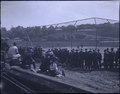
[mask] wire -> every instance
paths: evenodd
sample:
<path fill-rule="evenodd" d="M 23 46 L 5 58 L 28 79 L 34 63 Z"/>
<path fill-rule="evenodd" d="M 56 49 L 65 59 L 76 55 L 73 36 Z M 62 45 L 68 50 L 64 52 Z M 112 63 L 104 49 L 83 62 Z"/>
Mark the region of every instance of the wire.
<path fill-rule="evenodd" d="M 25 31 L 26 34 L 29 41 L 30 41 L 31 45 L 32 48 L 33 46 L 33 44 L 29 36 L 27 31 Z"/>

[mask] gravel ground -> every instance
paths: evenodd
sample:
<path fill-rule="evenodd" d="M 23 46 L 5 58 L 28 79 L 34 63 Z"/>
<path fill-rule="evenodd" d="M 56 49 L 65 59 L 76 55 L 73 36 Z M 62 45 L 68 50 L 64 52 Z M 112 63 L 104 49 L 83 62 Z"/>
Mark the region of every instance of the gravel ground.
<path fill-rule="evenodd" d="M 119 77 L 119 73 L 106 71 L 95 71 L 82 73 L 73 71 L 66 70 L 65 73 L 66 71 L 66 77 L 79 81 L 80 81 L 86 85 L 86 86 L 97 89 L 97 90 L 101 90 L 99 92 L 103 93 L 106 92 L 110 93 L 111 92 L 118 92 L 119 94 L 120 90 L 119 81 L 118 75 Z"/>
<path fill-rule="evenodd" d="M 112 93 L 116 92 L 114 93 L 119 93 L 120 91 L 120 85 L 119 76 L 119 72 L 106 71 L 102 70 L 104 71 L 90 71 L 92 72 L 88 71 L 81 70 L 78 68 L 77 67 L 75 71 L 75 69 L 73 70 L 68 69 L 64 68 L 63 68 L 65 72 L 66 77 L 65 75 L 65 77 L 69 79 L 73 79 L 74 81 L 79 82 L 83 85 L 86 85 L 84 86 L 94 89 L 92 90 L 96 90 L 101 93 Z M 37 70 L 38 69 L 40 64 L 38 62 L 37 66 Z"/>

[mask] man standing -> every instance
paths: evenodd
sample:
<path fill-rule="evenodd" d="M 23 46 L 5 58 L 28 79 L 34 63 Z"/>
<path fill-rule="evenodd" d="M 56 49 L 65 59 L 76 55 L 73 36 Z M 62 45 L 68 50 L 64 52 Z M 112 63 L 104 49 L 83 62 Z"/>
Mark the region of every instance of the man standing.
<path fill-rule="evenodd" d="M 109 49 L 108 48 L 104 50 L 104 69 L 106 69 L 107 70 L 109 66 Z"/>
<path fill-rule="evenodd" d="M 89 70 L 92 70 L 92 64 L 94 56 L 93 58 L 93 51 L 92 53 L 91 48 L 88 52 L 88 66 Z"/>
<path fill-rule="evenodd" d="M 109 61 L 110 69 L 113 69 L 115 57 L 115 53 L 113 48 L 111 48 L 111 51 L 109 53 Z"/>
<path fill-rule="evenodd" d="M 31 48 L 27 48 L 25 51 L 24 58 L 23 56 L 22 63 L 22 67 L 26 67 L 26 65 L 29 65 L 29 68 L 32 69 L 31 66 L 32 63 L 34 69 L 36 69 L 35 60 L 33 58 L 33 49 Z"/>
<path fill-rule="evenodd" d="M 84 53 L 82 48 L 79 53 L 79 58 L 80 68 L 83 69 L 84 67 Z"/>
<path fill-rule="evenodd" d="M 98 68 L 101 69 L 101 64 L 102 56 L 99 49 L 97 51 L 97 58 Z"/>
<path fill-rule="evenodd" d="M 97 54 L 96 50 L 93 50 L 93 69 L 98 69 L 98 65 L 97 58 Z"/>
<path fill-rule="evenodd" d="M 88 70 L 89 62 L 89 56 L 88 51 L 89 50 L 85 49 L 84 56 L 85 65 L 85 69 Z"/>

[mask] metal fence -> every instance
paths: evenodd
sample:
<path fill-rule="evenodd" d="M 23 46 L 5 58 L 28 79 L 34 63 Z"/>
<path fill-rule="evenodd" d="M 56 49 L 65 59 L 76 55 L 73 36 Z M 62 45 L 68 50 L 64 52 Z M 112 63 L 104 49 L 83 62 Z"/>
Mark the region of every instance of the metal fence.
<path fill-rule="evenodd" d="M 40 28 L 46 27 L 46 29 L 49 29 L 52 25 L 52 29 L 48 30 L 47 31 L 47 34 L 43 36 L 41 35 L 35 35 L 39 38 L 38 41 L 34 41 L 34 42 L 30 39 L 32 38 L 28 31 L 25 31 L 26 29 L 20 32 L 22 32 L 24 31 L 24 34 L 26 37 L 28 41 L 17 41 L 19 46 L 19 44 L 23 46 L 34 46 L 51 47 L 70 47 L 72 49 L 74 47 L 84 46 L 95 47 L 95 48 L 100 47 L 118 47 L 119 45 L 119 21 L 110 19 L 99 18 L 93 17 L 94 18 L 90 18 L 78 20 L 66 22 L 53 24 L 41 26 L 39 26 Z M 34 29 L 32 35 L 34 35 L 35 37 Z M 38 31 L 40 31 L 41 32 L 46 32 L 46 31 L 41 31 L 42 29 Z M 11 39 L 10 41 L 12 41 Z"/>
<path fill-rule="evenodd" d="M 45 45 L 44 43 L 48 44 L 50 43 L 52 47 L 61 47 L 65 46 L 67 47 L 71 47 L 71 48 L 75 46 L 91 46 L 96 48 L 99 47 L 118 47 L 119 45 L 119 21 L 115 20 L 100 18 L 93 17 L 93 18 L 82 19 L 80 20 L 73 21 L 61 23 L 46 25 L 45 25 L 48 29 L 51 25 L 52 26 L 55 28 L 55 32 L 51 35 L 48 36 L 51 36 L 53 40 L 48 42 L 43 41 L 43 45 Z M 41 43 L 42 45 L 42 42 Z"/>

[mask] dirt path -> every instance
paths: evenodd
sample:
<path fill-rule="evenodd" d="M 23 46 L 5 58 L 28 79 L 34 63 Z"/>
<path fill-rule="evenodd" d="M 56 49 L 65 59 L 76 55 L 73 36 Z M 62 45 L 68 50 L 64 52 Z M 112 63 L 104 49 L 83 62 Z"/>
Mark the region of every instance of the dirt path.
<path fill-rule="evenodd" d="M 100 90 L 101 93 L 108 92 L 120 92 L 120 88 L 118 84 L 120 84 L 119 81 L 118 77 L 119 73 L 115 72 L 103 71 L 95 71 L 83 73 L 76 72 L 67 70 L 65 71 L 66 73 L 66 77 L 73 79 L 76 81 L 80 81 L 81 82 L 87 86 L 95 89 Z"/>
<path fill-rule="evenodd" d="M 88 72 L 82 71 L 82 73 L 79 69 L 76 71 L 72 71 L 67 69 L 63 69 L 65 70 L 66 78 L 71 79 L 75 80 L 74 81 L 74 83 L 78 82 L 76 83 L 80 82 L 80 84 L 86 86 L 86 88 L 87 90 L 87 87 L 92 88 L 94 90 L 96 90 L 100 92 L 101 93 L 106 93 L 104 92 L 109 93 L 115 93 L 113 92 L 119 93 L 120 91 L 120 85 L 119 76 L 119 72 L 103 71 L 94 71 Z M 39 65 L 38 63 L 37 67 L 37 69 Z M 78 85 L 77 83 L 76 85 Z"/>

